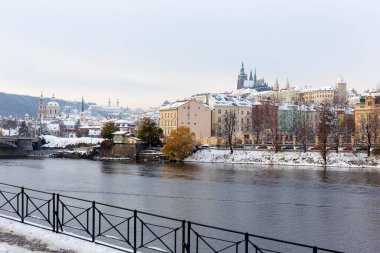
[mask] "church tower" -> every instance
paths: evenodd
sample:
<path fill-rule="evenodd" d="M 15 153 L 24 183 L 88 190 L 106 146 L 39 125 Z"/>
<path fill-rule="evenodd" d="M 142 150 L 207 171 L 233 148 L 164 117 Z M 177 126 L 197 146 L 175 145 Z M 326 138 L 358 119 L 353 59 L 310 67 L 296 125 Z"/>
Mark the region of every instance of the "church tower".
<path fill-rule="evenodd" d="M 346 103 L 347 101 L 347 85 L 345 81 L 342 76 L 343 75 L 340 75 L 336 84 L 337 96 L 337 103 L 342 104 Z"/>
<path fill-rule="evenodd" d="M 38 111 L 38 120 L 43 120 L 46 114 L 46 107 L 45 100 L 44 100 L 42 92 L 41 91 L 41 96 L 39 100 Z"/>
<path fill-rule="evenodd" d="M 81 123 L 82 122 L 85 121 L 86 117 L 85 112 L 84 113 L 85 108 L 84 99 L 82 95 L 81 107 L 80 118 Z"/>
<path fill-rule="evenodd" d="M 244 88 L 244 81 L 247 80 L 247 74 L 245 72 L 244 68 L 244 64 L 242 61 L 242 66 L 240 72 L 239 76 L 238 74 L 237 89 L 241 89 Z"/>
<path fill-rule="evenodd" d="M 85 107 L 84 103 L 84 99 L 82 95 L 81 107 L 81 111 L 83 114 L 84 110 L 84 106 Z"/>
<path fill-rule="evenodd" d="M 279 83 L 277 77 L 276 78 L 275 85 L 273 89 L 275 91 L 279 91 Z"/>
<path fill-rule="evenodd" d="M 286 90 L 290 90 L 290 85 L 288 80 L 287 78 L 286 87 L 285 86 Z"/>

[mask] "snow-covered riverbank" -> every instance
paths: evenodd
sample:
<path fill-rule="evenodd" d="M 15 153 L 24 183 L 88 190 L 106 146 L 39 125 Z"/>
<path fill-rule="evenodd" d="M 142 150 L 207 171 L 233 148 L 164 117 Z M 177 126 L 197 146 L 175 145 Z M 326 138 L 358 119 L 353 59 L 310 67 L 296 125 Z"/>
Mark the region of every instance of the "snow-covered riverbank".
<path fill-rule="evenodd" d="M 272 151 L 255 151 L 235 150 L 233 154 L 231 155 L 229 150 L 224 150 L 209 149 L 205 150 L 200 150 L 184 160 L 187 162 L 223 163 L 238 163 L 276 165 L 289 165 L 296 166 L 294 165 L 315 166 L 323 166 L 323 160 L 318 152 L 282 152 L 276 153 Z M 330 152 L 328 156 L 328 166 L 345 167 L 353 167 L 360 168 L 367 167 L 380 169 L 380 157 L 372 156 L 368 159 L 365 153 L 338 153 Z"/>
<path fill-rule="evenodd" d="M 46 140 L 46 144 L 43 145 L 43 147 L 48 148 L 64 148 L 68 146 L 77 146 L 82 144 L 85 145 L 97 145 L 101 143 L 104 139 L 100 138 L 83 137 L 79 138 L 67 138 L 57 137 L 50 135 L 43 135 L 42 138 Z"/>

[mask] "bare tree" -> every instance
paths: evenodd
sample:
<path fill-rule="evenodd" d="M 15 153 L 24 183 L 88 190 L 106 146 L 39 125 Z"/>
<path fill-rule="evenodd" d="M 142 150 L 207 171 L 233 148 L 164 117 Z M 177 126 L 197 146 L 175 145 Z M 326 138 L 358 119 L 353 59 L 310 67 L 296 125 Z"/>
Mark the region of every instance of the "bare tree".
<path fill-rule="evenodd" d="M 327 164 L 328 146 L 328 142 L 332 129 L 334 122 L 334 112 L 329 104 L 322 104 L 320 108 L 319 115 L 318 130 L 319 142 L 320 140 L 319 146 L 321 155 L 324 161 L 325 166 Z"/>
<path fill-rule="evenodd" d="M 10 118 L 12 119 L 7 119 L 3 121 L 3 128 L 8 129 L 9 133 L 8 135 L 10 136 L 11 134 L 11 130 L 17 128 L 17 121 L 18 120 L 14 119 Z"/>
<path fill-rule="evenodd" d="M 237 121 L 237 116 L 235 112 L 236 111 L 230 110 L 225 114 L 224 114 L 221 120 L 218 125 L 217 130 L 217 134 L 222 137 L 226 140 L 226 144 L 228 145 L 230 149 L 230 153 L 233 154 L 233 139 L 235 135 L 236 131 Z"/>
<path fill-rule="evenodd" d="M 375 114 L 362 115 L 360 123 L 361 131 L 362 135 L 362 139 L 366 142 L 367 146 L 367 152 L 368 158 L 370 155 L 370 151 L 372 147 L 373 143 L 372 142 L 372 137 L 376 143 L 376 141 L 378 137 L 380 124 L 379 120 L 379 116 L 376 112 Z"/>
<path fill-rule="evenodd" d="M 339 123 L 339 130 L 340 134 L 343 138 L 343 142 L 346 143 L 350 143 L 351 139 L 351 136 L 354 134 L 355 130 L 355 122 L 354 118 L 352 114 L 344 114 L 342 118 Z"/>
<path fill-rule="evenodd" d="M 298 107 L 296 112 L 295 115 L 295 131 L 296 135 L 300 140 L 302 144 L 304 152 L 307 152 L 307 145 L 309 140 L 315 135 L 315 131 L 314 130 L 313 125 L 307 116 L 307 111 L 302 108 L 303 107 Z"/>
<path fill-rule="evenodd" d="M 253 132 L 255 136 L 256 141 L 255 141 L 257 145 L 259 143 L 259 139 L 264 130 L 264 123 L 265 121 L 264 116 L 264 112 L 260 107 L 256 106 L 254 106 L 252 110 L 252 122 Z"/>
<path fill-rule="evenodd" d="M 279 122 L 278 113 L 278 111 L 274 109 L 270 109 L 269 111 L 268 109 L 268 116 L 267 114 L 268 119 L 267 124 L 268 124 L 267 128 L 268 127 L 272 141 L 272 143 L 275 149 L 275 153 L 276 153 L 280 150 L 282 133 Z"/>
<path fill-rule="evenodd" d="M 333 107 L 330 108 L 332 113 L 331 116 L 331 134 L 330 132 L 332 148 L 338 153 L 339 149 L 340 144 L 341 145 L 340 141 L 339 120 L 337 116 L 336 110 L 335 111 Z"/>

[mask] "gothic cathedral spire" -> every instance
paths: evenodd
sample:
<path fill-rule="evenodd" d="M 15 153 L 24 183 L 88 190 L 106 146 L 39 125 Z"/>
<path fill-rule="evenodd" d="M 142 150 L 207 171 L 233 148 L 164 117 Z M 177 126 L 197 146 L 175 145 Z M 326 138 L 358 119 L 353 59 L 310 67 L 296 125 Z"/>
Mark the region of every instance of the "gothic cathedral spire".
<path fill-rule="evenodd" d="M 242 65 L 240 70 L 240 74 L 238 75 L 237 88 L 237 89 L 241 89 L 244 88 L 244 81 L 247 80 L 247 76 L 244 69 L 244 64 L 242 61 Z"/>

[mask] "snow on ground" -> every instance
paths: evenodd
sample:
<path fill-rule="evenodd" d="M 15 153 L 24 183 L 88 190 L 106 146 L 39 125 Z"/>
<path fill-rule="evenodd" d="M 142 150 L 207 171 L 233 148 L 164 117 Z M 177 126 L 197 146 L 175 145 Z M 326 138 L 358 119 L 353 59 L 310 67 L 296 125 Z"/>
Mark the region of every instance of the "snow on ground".
<path fill-rule="evenodd" d="M 82 137 L 80 138 L 67 138 L 57 137 L 50 135 L 43 135 L 40 137 L 44 138 L 47 144 L 43 145 L 43 147 L 50 148 L 65 148 L 65 147 L 70 145 L 87 144 L 91 144 L 95 145 L 100 143 L 104 140 L 101 138 Z"/>
<path fill-rule="evenodd" d="M 0 217 L 0 240 L 0 253 L 15 253 L 44 252 L 62 252 L 99 253 L 114 253 L 121 252 L 110 248 L 74 238 L 66 235 L 54 233 L 51 231 L 46 230 L 17 222 Z M 6 240 L 6 238 L 11 238 L 15 240 Z"/>
<path fill-rule="evenodd" d="M 229 150 L 204 149 L 206 150 L 200 150 L 184 160 L 188 162 L 225 163 L 245 163 L 275 165 L 288 165 L 323 166 L 323 160 L 319 152 L 280 152 L 276 153 L 273 151 L 257 151 L 235 150 L 233 154 L 231 155 Z M 373 156 L 367 158 L 365 153 L 338 153 L 330 152 L 328 155 L 328 166 L 334 166 L 343 168 L 351 167 L 362 168 L 366 167 L 380 169 L 380 158 Z"/>

